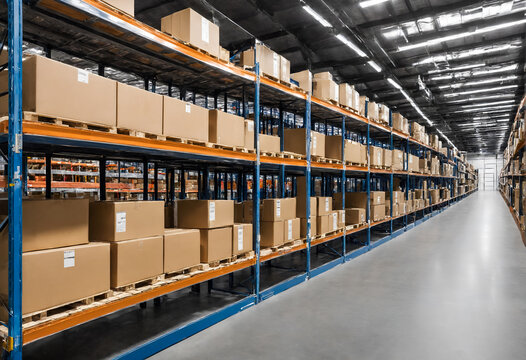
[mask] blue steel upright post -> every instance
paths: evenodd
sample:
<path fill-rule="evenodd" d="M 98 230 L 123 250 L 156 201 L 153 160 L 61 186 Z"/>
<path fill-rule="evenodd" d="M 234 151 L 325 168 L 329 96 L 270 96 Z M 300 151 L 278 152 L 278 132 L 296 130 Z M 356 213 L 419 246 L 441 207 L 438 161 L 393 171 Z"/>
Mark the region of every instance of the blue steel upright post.
<path fill-rule="evenodd" d="M 392 220 L 393 212 L 393 189 L 394 183 L 393 174 L 392 161 L 391 162 L 391 170 L 389 178 L 390 183 L 389 187 L 390 195 L 390 235 L 394 234 L 393 233 L 393 218 Z M 393 141 L 392 122 L 392 112 L 393 111 L 389 110 L 389 126 L 391 127 L 390 136 L 390 146 L 391 160 L 392 160 L 392 153 L 394 149 Z"/>
<path fill-rule="evenodd" d="M 306 269 L 307 277 L 310 277 L 311 247 L 311 220 L 310 215 L 311 211 L 310 207 L 311 187 L 311 97 L 310 92 L 307 96 L 305 107 L 305 116 L 303 124 L 305 129 L 306 139 L 306 155 L 307 165 L 305 170 L 306 206 L 307 235 Z"/>
<path fill-rule="evenodd" d="M 9 270 L 8 279 L 9 285 L 8 306 L 9 310 L 8 335 L 5 348 L 9 353 L 9 359 L 22 359 L 22 253 L 22 184 L 21 176 L 22 170 L 22 37 L 22 0 L 10 0 L 8 4 L 8 51 L 9 97 L 8 162 L 8 193 L 9 249 Z"/>
<path fill-rule="evenodd" d="M 284 127 L 283 110 L 281 102 L 280 101 L 279 110 L 279 126 L 278 131 L 280 139 L 280 151 L 283 152 L 284 150 Z M 286 178 L 285 177 L 285 165 L 281 164 L 279 166 L 279 181 L 280 185 L 279 197 L 284 198 L 285 196 L 286 189 L 285 182 Z"/>
<path fill-rule="evenodd" d="M 260 81 L 259 62 L 255 62 L 256 81 L 255 86 L 254 113 L 254 143 L 256 154 L 256 161 L 254 166 L 253 187 L 253 235 L 254 247 L 256 254 L 256 261 L 254 275 L 254 286 L 255 298 L 256 304 L 260 299 L 259 291 L 260 293 L 260 224 L 259 220 L 260 214 L 260 144 L 259 140 L 260 124 Z M 257 45 L 254 48 L 254 58 L 257 59 L 256 54 Z"/>
<path fill-rule="evenodd" d="M 367 126 L 367 152 L 368 166 L 368 170 L 366 174 L 366 186 L 367 200 L 366 217 L 366 221 L 368 225 L 367 232 L 367 246 L 370 247 L 371 235 L 371 223 L 370 216 L 371 212 L 370 209 L 371 205 L 370 196 L 371 169 L 370 164 L 370 124 L 368 121 Z M 367 111 L 367 105 L 366 108 Z"/>
<path fill-rule="evenodd" d="M 346 132 L 346 128 L 345 124 L 346 118 L 344 115 L 342 118 L 342 135 L 341 133 L 342 141 L 342 147 L 341 151 L 342 157 L 342 162 L 341 183 L 342 201 L 343 217 L 344 221 L 343 224 L 344 228 L 343 231 L 342 254 L 343 258 L 343 262 L 345 262 L 346 244 L 346 219 L 345 208 L 346 176 L 346 170 L 345 147 L 345 143 L 346 141 L 345 136 Z"/>

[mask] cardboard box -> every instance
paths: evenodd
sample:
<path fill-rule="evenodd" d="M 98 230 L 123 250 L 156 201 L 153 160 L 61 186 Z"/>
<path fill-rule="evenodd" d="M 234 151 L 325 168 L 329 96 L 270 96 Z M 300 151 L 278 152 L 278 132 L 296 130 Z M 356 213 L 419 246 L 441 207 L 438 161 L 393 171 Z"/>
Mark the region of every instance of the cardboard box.
<path fill-rule="evenodd" d="M 23 61 L 22 74 L 22 106 L 24 111 L 29 111 L 48 116 L 74 120 L 89 124 L 102 125 L 110 127 L 116 126 L 117 105 L 116 82 L 81 69 L 39 56 L 32 56 Z M 8 71 L 1 71 L 0 76 L 0 92 L 8 91 Z M 1 96 L 0 101 L 0 115 L 8 115 L 8 96 Z"/>
<path fill-rule="evenodd" d="M 260 150 L 260 151 L 265 152 L 281 153 L 280 146 L 280 137 L 278 136 L 269 135 L 263 134 L 259 134 Z"/>
<path fill-rule="evenodd" d="M 163 126 L 162 133 L 164 136 L 175 137 L 200 141 L 207 142 L 208 138 L 209 117 L 208 110 L 200 106 L 171 97 L 163 96 Z"/>
<path fill-rule="evenodd" d="M 157 236 L 155 237 L 141 238 L 111 243 L 111 287 L 116 288 L 142 281 L 154 277 L 163 273 L 163 253 L 164 249 L 163 236 Z"/>
<path fill-rule="evenodd" d="M 174 202 L 165 202 L 164 212 L 165 216 L 165 220 L 164 227 L 167 228 L 177 228 L 178 226 L 177 211 L 177 204 L 180 200 L 176 198 Z"/>
<path fill-rule="evenodd" d="M 364 165 L 368 164 L 367 163 L 366 150 L 366 146 L 356 142 L 350 141 L 345 147 L 345 160 L 353 164 Z"/>
<path fill-rule="evenodd" d="M 250 150 L 254 150 L 254 121 L 252 120 L 244 120 L 244 146 L 245 148 Z M 260 139 L 260 143 L 261 145 L 261 141 Z"/>
<path fill-rule="evenodd" d="M 170 229 L 164 231 L 164 264 L 163 273 L 171 273 L 192 267 L 200 263 L 200 231 L 196 229 Z"/>
<path fill-rule="evenodd" d="M 330 231 L 329 228 L 329 215 L 323 215 L 321 216 L 317 216 L 316 219 L 316 234 L 318 235 L 322 235 Z"/>
<path fill-rule="evenodd" d="M 60 306 L 106 292 L 110 289 L 110 247 L 108 243 L 91 243 L 80 245 L 22 253 L 22 313 L 27 314 Z M 0 235 L 0 296 L 7 305 L 8 299 L 8 232 L 6 227 Z M 4 306 L 0 309 L 0 320 L 8 321 Z"/>
<path fill-rule="evenodd" d="M 335 210 L 335 211 L 338 215 L 338 228 L 341 228 L 345 226 L 345 219 L 346 217 L 345 210 Z"/>
<path fill-rule="evenodd" d="M 392 151 L 389 149 L 385 149 L 384 147 L 382 156 L 383 160 L 383 166 L 387 168 L 391 168 L 392 166 Z"/>
<path fill-rule="evenodd" d="M 300 219 L 298 218 L 293 218 L 295 219 L 290 219 L 283 221 L 283 225 L 284 243 L 290 242 L 295 240 L 300 239 Z"/>
<path fill-rule="evenodd" d="M 218 144 L 229 146 L 238 146 L 243 147 L 245 144 L 245 136 L 244 131 L 245 123 L 243 118 L 217 109 L 209 110 L 209 141 Z"/>
<path fill-rule="evenodd" d="M 158 94 L 121 83 L 117 83 L 117 127 L 119 128 L 138 131 L 153 134 L 163 134 L 163 96 Z"/>
<path fill-rule="evenodd" d="M 246 253 L 253 250 L 253 229 L 252 224 L 234 224 L 233 227 L 232 255 L 237 255 Z"/>
<path fill-rule="evenodd" d="M 260 74 L 272 77 L 278 80 L 280 79 L 281 63 L 280 55 L 276 53 L 266 46 L 262 44 L 256 44 L 256 50 L 257 62 L 259 62 L 259 68 Z M 243 52 L 240 57 L 240 66 L 255 66 L 254 55 L 254 49 L 252 48 Z"/>
<path fill-rule="evenodd" d="M 345 210 L 345 215 L 346 225 L 350 225 L 363 224 L 366 222 L 366 212 L 364 208 L 351 208 Z"/>
<path fill-rule="evenodd" d="M 400 150 L 396 149 L 392 149 L 392 169 L 396 171 L 403 171 L 404 169 L 404 152 Z"/>
<path fill-rule="evenodd" d="M 325 72 L 323 72 L 315 73 L 313 76 L 314 81 L 323 80 L 333 80 L 333 77 L 331 73 L 327 71 Z"/>
<path fill-rule="evenodd" d="M 280 56 L 280 77 L 279 75 L 280 80 L 285 82 L 290 83 L 290 61 L 285 58 L 286 57 Z"/>
<path fill-rule="evenodd" d="M 134 14 L 134 5 L 135 1 L 133 0 L 103 0 L 107 3 L 124 12 L 132 16 L 133 18 Z"/>
<path fill-rule="evenodd" d="M 287 151 L 299 154 L 306 155 L 306 128 L 297 128 L 293 129 L 284 129 L 284 147 L 285 151 Z M 325 157 L 325 135 L 311 130 L 311 155 Z"/>
<path fill-rule="evenodd" d="M 286 220 L 296 218 L 296 198 L 285 198 L 281 199 L 266 199 L 262 200 L 262 204 L 261 221 L 273 221 Z"/>
<path fill-rule="evenodd" d="M 329 222 L 329 232 L 339 229 L 339 213 L 336 211 L 332 211 L 329 215 L 328 224 Z"/>
<path fill-rule="evenodd" d="M 332 136 L 325 136 L 325 157 L 332 159 L 342 160 L 342 137 L 339 135 L 334 135 Z M 366 160 L 361 158 L 361 152 L 360 147 L 363 145 L 346 139 L 344 149 L 345 161 L 347 161 L 356 164 L 361 164 L 366 163 Z"/>
<path fill-rule="evenodd" d="M 379 221 L 385 219 L 386 215 L 386 208 L 384 204 L 380 205 L 372 205 L 371 208 L 371 212 L 370 217 L 372 221 Z"/>
<path fill-rule="evenodd" d="M 374 146 L 370 146 L 369 150 L 370 152 L 370 165 L 379 167 L 383 166 L 383 149 L 379 147 Z"/>
<path fill-rule="evenodd" d="M 207 229 L 231 226 L 234 224 L 234 200 L 184 200 L 178 202 L 178 225 L 182 228 Z"/>
<path fill-rule="evenodd" d="M 299 193 L 296 199 L 296 216 L 297 216 L 301 218 L 306 218 L 306 207 L 307 203 L 305 195 L 303 193 L 301 196 Z M 317 214 L 317 198 L 315 197 L 310 197 L 310 216 L 316 216 Z"/>
<path fill-rule="evenodd" d="M 159 236 L 163 235 L 164 231 L 164 203 L 161 201 L 98 201 L 89 203 L 89 237 L 90 241 L 120 241 L 141 238 Z"/>
<path fill-rule="evenodd" d="M 371 199 L 370 197 L 371 205 L 376 205 L 385 204 L 385 192 L 381 191 L 371 191 L 370 193 Z"/>
<path fill-rule="evenodd" d="M 234 205 L 234 223 L 244 223 L 244 216 L 243 203 L 241 202 L 235 202 Z"/>
<path fill-rule="evenodd" d="M 89 199 L 24 199 L 22 202 L 22 251 L 24 252 L 84 244 L 88 243 Z M 8 215 L 8 199 L 0 199 L 0 215 Z"/>
<path fill-rule="evenodd" d="M 378 104 L 374 102 L 369 101 L 367 109 L 368 109 L 368 113 L 367 117 L 372 120 L 377 121 L 379 121 L 379 113 Z"/>
<path fill-rule="evenodd" d="M 319 216 L 323 215 L 327 215 L 331 212 L 333 208 L 332 203 L 332 198 L 330 197 L 317 197 L 317 207 L 316 214 Z"/>
<path fill-rule="evenodd" d="M 230 62 L 230 52 L 226 49 L 220 46 L 219 47 L 219 59 L 224 61 L 225 62 Z"/>
<path fill-rule="evenodd" d="M 367 208 L 367 193 L 365 192 L 347 192 L 345 198 L 346 208 Z"/>
<path fill-rule="evenodd" d="M 332 101 L 338 103 L 339 99 L 339 92 L 338 85 L 334 81 L 330 80 L 324 80 L 315 78 L 313 84 L 313 96 L 319 99 L 327 101 Z"/>
<path fill-rule="evenodd" d="M 226 259 L 232 256 L 233 250 L 232 248 L 233 244 L 233 226 L 227 226 L 227 227 L 208 229 L 200 229 L 200 253 L 201 262 L 207 263 Z"/>
<path fill-rule="evenodd" d="M 180 41 L 187 42 L 200 49 L 204 50 L 215 57 L 219 57 L 219 27 L 202 16 L 190 8 L 188 8 L 161 18 L 161 31 L 165 32 L 172 35 Z"/>
<path fill-rule="evenodd" d="M 306 238 L 307 236 L 307 219 L 305 218 L 301 218 L 300 221 L 300 234 L 301 238 Z M 311 229 L 311 235 L 313 234 L 317 234 L 317 223 L 316 216 L 312 216 L 310 217 Z"/>
<path fill-rule="evenodd" d="M 266 221 L 262 221 L 260 225 L 260 229 L 261 241 L 260 243 L 261 247 L 270 247 L 279 246 L 284 243 L 284 232 L 283 234 L 284 226 L 283 221 L 271 221 L 273 222 Z"/>
<path fill-rule="evenodd" d="M 351 85 L 344 83 L 340 84 L 339 85 L 339 101 L 340 105 L 353 108 L 353 88 Z"/>
<path fill-rule="evenodd" d="M 296 81 L 299 85 L 299 87 L 309 93 L 312 93 L 312 73 L 308 70 L 302 70 L 304 71 L 294 73 L 290 75 L 291 79 Z"/>

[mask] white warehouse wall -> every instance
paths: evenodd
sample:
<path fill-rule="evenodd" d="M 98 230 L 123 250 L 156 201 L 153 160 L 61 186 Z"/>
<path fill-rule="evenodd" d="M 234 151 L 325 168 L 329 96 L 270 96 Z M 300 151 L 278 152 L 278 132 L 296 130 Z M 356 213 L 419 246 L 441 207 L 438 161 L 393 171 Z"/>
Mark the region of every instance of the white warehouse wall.
<path fill-rule="evenodd" d="M 498 178 L 504 162 L 502 154 L 498 155 L 489 155 L 485 154 L 483 155 L 474 153 L 476 154 L 467 154 L 467 161 L 472 164 L 475 168 L 479 170 L 479 190 L 486 191 L 493 191 L 497 190 Z"/>

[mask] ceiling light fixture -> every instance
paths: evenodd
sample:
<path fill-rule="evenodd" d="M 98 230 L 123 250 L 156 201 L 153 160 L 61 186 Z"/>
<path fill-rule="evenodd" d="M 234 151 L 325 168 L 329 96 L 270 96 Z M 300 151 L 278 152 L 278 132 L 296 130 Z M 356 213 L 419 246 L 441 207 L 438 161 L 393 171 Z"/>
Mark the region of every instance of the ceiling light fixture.
<path fill-rule="evenodd" d="M 322 25 L 325 27 L 332 27 L 332 25 L 319 14 L 315 11 L 309 6 L 304 4 L 303 9 L 308 13 Z"/>
<path fill-rule="evenodd" d="M 457 103 L 468 102 L 484 100 L 494 99 L 498 99 L 510 97 L 515 97 L 515 94 L 510 93 L 510 94 L 495 95 L 476 97 L 471 97 L 463 99 L 451 101 L 446 102 L 449 103 Z"/>
<path fill-rule="evenodd" d="M 460 33 L 441 37 L 432 39 L 419 43 L 408 45 L 398 47 L 398 51 L 405 51 L 442 43 L 447 41 L 454 40 L 470 36 L 482 34 L 514 26 L 520 25 L 526 23 L 526 18 L 521 20 L 513 21 L 491 26 L 479 28 L 475 30 Z"/>
<path fill-rule="evenodd" d="M 354 51 L 361 57 L 366 57 L 368 56 L 353 43 L 349 40 L 342 34 L 338 34 L 336 37 L 343 43 L 346 45 Z"/>
<path fill-rule="evenodd" d="M 366 1 L 362 1 L 359 3 L 360 7 L 365 8 L 376 5 L 389 1 L 387 0 L 364 0 Z"/>
<path fill-rule="evenodd" d="M 452 88 L 458 88 L 466 86 L 471 86 L 476 85 L 493 83 L 507 81 L 514 80 L 518 78 L 517 74 L 505 77 L 488 79 L 487 80 L 473 81 L 461 83 L 458 83 L 447 85 L 438 86 L 439 89 Z"/>
<path fill-rule="evenodd" d="M 456 52 L 450 54 L 440 55 L 429 57 L 412 64 L 414 66 L 427 64 L 431 63 L 451 61 L 457 61 L 464 58 L 468 58 L 480 55 L 483 55 L 496 52 L 499 52 L 513 48 L 520 48 L 522 45 L 514 44 L 505 44 L 503 45 L 495 46 L 491 48 L 479 48 Z"/>
<path fill-rule="evenodd" d="M 368 63 L 375 71 L 380 72 L 382 71 L 381 67 L 376 64 L 376 62 L 375 62 L 371 60 L 372 61 L 368 61 Z"/>
<path fill-rule="evenodd" d="M 489 88 L 481 89 L 468 91 L 455 93 L 445 94 L 442 96 L 448 97 L 473 94 L 487 92 L 502 90 L 514 88 L 518 87 L 518 85 L 506 85 L 508 86 L 504 86 Z"/>
<path fill-rule="evenodd" d="M 494 102 L 477 104 L 463 105 L 461 106 L 464 108 L 480 107 L 487 106 L 497 105 L 510 103 L 514 103 L 516 101 L 514 100 L 503 100 L 505 101 L 500 101 Z"/>
<path fill-rule="evenodd" d="M 391 85 L 397 89 L 401 90 L 403 88 L 400 85 L 391 78 L 387 78 L 387 80 Z"/>
<path fill-rule="evenodd" d="M 481 67 L 487 65 L 484 63 L 480 63 L 478 64 L 477 64 L 461 66 L 454 68 L 445 69 L 437 70 L 432 70 L 427 73 L 429 74 L 434 74 L 450 72 L 462 70 L 473 69 L 471 68 Z"/>
<path fill-rule="evenodd" d="M 491 111 L 485 111 L 485 110 L 501 109 L 513 107 L 516 105 L 514 104 L 509 104 L 511 105 L 507 105 L 493 106 L 485 107 L 466 109 L 453 112 L 456 113 L 473 112 L 480 111 L 484 111 L 490 113 Z"/>
<path fill-rule="evenodd" d="M 452 79 L 452 78 L 459 77 L 457 78 L 466 77 L 466 78 L 485 75 L 493 73 L 498 73 L 516 70 L 517 69 L 517 65 L 509 65 L 511 66 L 502 67 L 502 68 L 479 71 L 474 71 L 470 73 L 466 72 L 459 73 L 455 75 L 456 74 L 451 74 L 439 76 L 431 77 L 428 79 L 431 81 L 436 81 Z"/>

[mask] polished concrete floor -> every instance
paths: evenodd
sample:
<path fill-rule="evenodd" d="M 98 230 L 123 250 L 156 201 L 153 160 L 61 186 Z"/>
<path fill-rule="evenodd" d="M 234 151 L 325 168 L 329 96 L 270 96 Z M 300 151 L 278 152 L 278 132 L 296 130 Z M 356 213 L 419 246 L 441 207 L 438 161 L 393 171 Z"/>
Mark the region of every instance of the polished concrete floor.
<path fill-rule="evenodd" d="M 156 355 L 153 359 L 368 359 L 526 359 L 526 251 L 517 228 L 498 192 L 478 192 L 421 225 L 366 254 L 232 317 Z"/>

